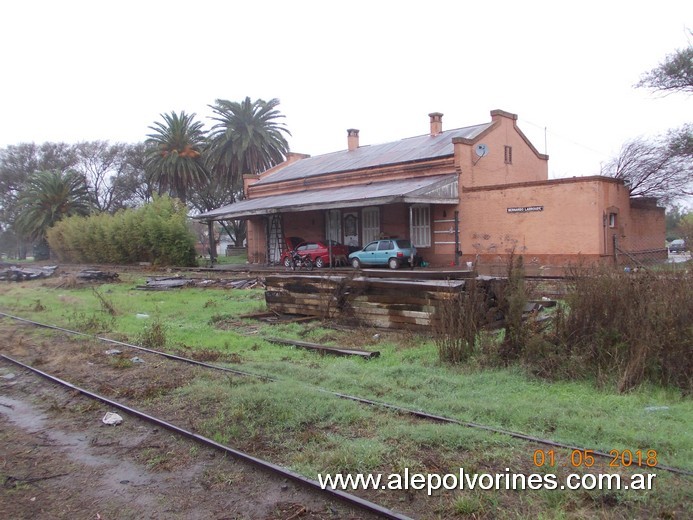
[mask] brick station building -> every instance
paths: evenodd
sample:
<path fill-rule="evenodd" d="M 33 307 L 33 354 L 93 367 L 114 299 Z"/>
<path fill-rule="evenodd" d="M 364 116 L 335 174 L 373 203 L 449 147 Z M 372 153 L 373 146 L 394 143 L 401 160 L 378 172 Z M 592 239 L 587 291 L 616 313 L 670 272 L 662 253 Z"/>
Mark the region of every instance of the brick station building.
<path fill-rule="evenodd" d="M 309 241 L 332 239 L 358 248 L 381 237 L 409 238 L 431 267 L 458 265 L 471 261 L 481 265 L 501 262 L 512 252 L 524 256 L 526 265 L 561 265 L 583 261 L 614 261 L 616 249 L 631 254 L 665 254 L 664 210 L 652 199 L 632 199 L 624 182 L 603 176 L 548 179 L 548 155 L 540 154 L 517 126 L 517 115 L 493 109 L 490 122 L 444 131 L 441 113 L 430 113 L 430 130 L 426 134 L 389 143 L 359 146 L 359 130 L 348 129 L 347 149 L 315 157 L 291 152 L 286 161 L 258 176 L 244 177 L 245 200 L 194 217 L 200 221 L 247 219 L 248 261 L 262 264 L 278 262 L 287 236 L 299 236 Z"/>

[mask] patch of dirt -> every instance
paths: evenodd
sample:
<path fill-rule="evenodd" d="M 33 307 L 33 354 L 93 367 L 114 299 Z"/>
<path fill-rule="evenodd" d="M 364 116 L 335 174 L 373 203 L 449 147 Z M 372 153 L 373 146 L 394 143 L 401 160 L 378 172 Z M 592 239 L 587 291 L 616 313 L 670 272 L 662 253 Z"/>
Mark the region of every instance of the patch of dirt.
<path fill-rule="evenodd" d="M 296 518 L 311 519 L 365 518 L 362 514 L 346 510 L 340 505 L 331 504 L 292 484 L 235 461 L 120 412 L 125 421 L 120 426 L 106 426 L 100 421 L 108 408 L 44 383 L 27 373 L 4 367 L 1 372 L 15 376 L 0 386 L 0 461 L 1 501 L 4 518 L 87 519 L 101 518 L 276 519 Z"/>
<path fill-rule="evenodd" d="M 110 407 L 54 385 L 16 366 L 2 362 L 0 368 L 0 506 L 3 518 L 22 519 L 235 519 L 302 520 L 375 518 L 331 501 L 320 494 L 226 456 L 216 451 L 118 411 L 125 421 L 119 426 L 105 426 L 101 420 Z M 123 369 L 112 365 L 113 356 L 106 355 L 104 344 L 79 343 L 57 334 L 48 345 L 33 346 L 32 339 L 19 327 L 11 326 L 0 342 L 0 351 L 31 364 L 42 363 L 42 369 L 80 384 L 80 380 L 89 381 L 94 390 L 121 399 L 146 399 L 186 384 L 196 372 L 194 368 L 147 355 L 140 355 L 146 362 Z M 99 390 L 93 387 L 96 377 L 101 381 Z"/>

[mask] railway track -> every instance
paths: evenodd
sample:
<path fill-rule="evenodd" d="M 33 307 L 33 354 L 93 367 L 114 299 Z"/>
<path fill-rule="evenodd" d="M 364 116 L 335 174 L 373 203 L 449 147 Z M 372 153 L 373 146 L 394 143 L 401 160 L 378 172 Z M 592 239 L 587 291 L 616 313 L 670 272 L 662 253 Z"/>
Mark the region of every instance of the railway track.
<path fill-rule="evenodd" d="M 463 421 L 453 418 L 383 402 L 338 392 L 310 385 L 305 386 L 310 388 L 339 398 L 356 402 L 373 407 L 385 409 L 400 414 L 411 416 L 418 419 L 476 429 L 554 448 L 566 449 L 570 451 L 577 450 L 584 452 L 587 448 L 559 442 L 522 433 L 472 422 Z M 260 379 L 267 382 L 277 382 L 279 378 L 221 366 L 200 361 L 108 338 L 84 333 L 53 325 L 41 323 L 5 313 L 0 312 L 0 316 L 8 318 L 34 326 L 58 331 L 69 334 L 86 337 L 115 345 L 164 357 L 172 360 L 189 364 L 212 370 L 230 373 L 235 375 Z M 657 469 L 684 476 L 693 476 L 693 472 L 684 469 L 658 463 Z M 613 455 L 597 450 L 589 450 L 594 456 L 612 460 Z"/>
<path fill-rule="evenodd" d="M 282 478 L 290 480 L 306 488 L 323 495 L 330 499 L 339 501 L 361 510 L 375 515 L 380 518 L 400 520 L 412 520 L 408 516 L 352 494 L 337 489 L 323 488 L 318 481 L 306 477 L 294 471 L 225 445 L 154 416 L 120 402 L 95 393 L 3 354 L 0 354 L 0 359 L 30 372 L 54 384 L 67 388 L 88 398 L 97 401 L 124 412 L 129 415 L 150 423 L 200 444 L 218 451 Z"/>

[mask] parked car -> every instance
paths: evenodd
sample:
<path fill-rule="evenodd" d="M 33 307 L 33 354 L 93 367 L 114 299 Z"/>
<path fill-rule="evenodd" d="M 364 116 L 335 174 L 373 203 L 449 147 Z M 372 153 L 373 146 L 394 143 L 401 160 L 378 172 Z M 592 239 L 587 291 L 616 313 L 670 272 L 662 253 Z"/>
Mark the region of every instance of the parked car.
<path fill-rule="evenodd" d="M 685 242 L 683 239 L 675 239 L 670 243 L 668 248 L 670 253 L 682 253 L 686 251 L 687 250 Z"/>
<path fill-rule="evenodd" d="M 288 236 L 290 237 L 285 237 L 285 245 L 287 250 L 290 250 L 295 249 L 301 244 L 305 242 L 304 238 L 293 236 Z"/>
<path fill-rule="evenodd" d="M 404 263 L 411 265 L 418 252 L 408 239 L 382 239 L 368 243 L 362 250 L 354 252 L 349 255 L 349 260 L 352 266 L 357 269 L 363 265 L 378 266 L 388 266 L 392 269 L 396 269 Z"/>
<path fill-rule="evenodd" d="M 308 256 L 318 269 L 330 264 L 330 248 L 334 265 L 342 262 L 346 263 L 348 254 L 348 247 L 333 240 L 326 240 L 324 241 L 302 242 L 296 245 L 295 249 L 300 256 Z M 282 255 L 281 262 L 285 267 L 291 267 L 291 262 L 290 251 L 288 248 Z"/>

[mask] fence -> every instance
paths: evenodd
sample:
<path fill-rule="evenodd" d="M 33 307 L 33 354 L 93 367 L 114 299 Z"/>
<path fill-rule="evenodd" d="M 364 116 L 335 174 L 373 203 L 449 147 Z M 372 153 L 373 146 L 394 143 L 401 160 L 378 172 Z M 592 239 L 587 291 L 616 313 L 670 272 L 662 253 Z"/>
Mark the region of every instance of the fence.
<path fill-rule="evenodd" d="M 613 236 L 613 259 L 614 265 L 628 269 L 634 269 L 658 267 L 666 266 L 673 269 L 688 268 L 687 262 L 692 259 L 691 251 L 679 252 L 670 252 L 664 244 L 660 247 L 652 247 L 653 241 L 646 238 L 636 239 L 631 238 L 628 242 L 620 240 L 618 236 Z"/>

